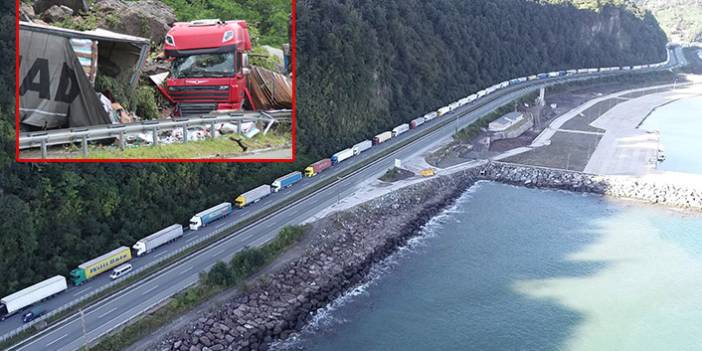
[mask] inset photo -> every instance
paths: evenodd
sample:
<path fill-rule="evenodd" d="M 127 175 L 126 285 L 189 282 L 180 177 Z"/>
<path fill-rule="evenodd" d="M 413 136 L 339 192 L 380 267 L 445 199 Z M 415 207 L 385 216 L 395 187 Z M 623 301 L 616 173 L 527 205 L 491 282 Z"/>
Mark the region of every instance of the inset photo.
<path fill-rule="evenodd" d="M 22 1 L 20 6 L 18 52 L 16 160 L 27 162 L 291 162 L 295 159 L 295 14 L 292 0 L 235 1 L 212 4 L 185 4 L 181 1 L 75 0 Z"/>

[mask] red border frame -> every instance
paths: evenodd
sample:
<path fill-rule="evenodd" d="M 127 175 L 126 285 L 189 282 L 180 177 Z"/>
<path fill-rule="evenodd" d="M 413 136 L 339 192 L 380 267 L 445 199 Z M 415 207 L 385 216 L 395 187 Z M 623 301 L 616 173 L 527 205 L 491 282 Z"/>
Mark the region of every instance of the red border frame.
<path fill-rule="evenodd" d="M 296 24 L 296 0 L 291 0 L 292 4 L 292 89 L 292 101 L 293 105 L 292 112 L 292 158 L 274 159 L 117 159 L 71 159 L 49 158 L 45 159 L 39 158 L 20 158 L 19 141 L 19 132 L 20 128 L 19 113 L 20 103 L 19 94 L 20 78 L 19 80 L 20 64 L 19 60 L 20 42 L 19 28 L 20 14 L 20 0 L 16 0 L 16 28 L 15 32 L 16 50 L 16 68 L 15 95 L 16 111 L 15 161 L 27 163 L 31 162 L 52 163 L 131 163 L 164 162 L 170 163 L 181 162 L 191 162 L 223 163 L 227 162 L 244 163 L 254 163 L 267 162 L 292 163 L 296 161 L 296 131 L 297 127 L 296 114 Z"/>

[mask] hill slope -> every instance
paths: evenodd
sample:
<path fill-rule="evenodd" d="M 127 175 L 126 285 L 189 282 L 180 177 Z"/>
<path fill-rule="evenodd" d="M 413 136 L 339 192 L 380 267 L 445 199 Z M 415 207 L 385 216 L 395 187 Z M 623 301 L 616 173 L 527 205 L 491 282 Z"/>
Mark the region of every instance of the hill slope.
<path fill-rule="evenodd" d="M 634 0 L 640 5 L 652 11 L 655 15 L 663 28 L 670 38 L 675 41 L 690 42 L 702 42 L 702 0 Z"/>
<path fill-rule="evenodd" d="M 341 148 L 501 80 L 547 70 L 576 67 L 632 64 L 659 61 L 664 58 L 665 36 L 652 18 L 609 6 L 596 12 L 577 9 L 568 5 L 547 5 L 525 0 L 437 0 L 430 3 L 419 0 L 298 0 L 298 162 L 290 164 L 19 164 L 14 162 L 14 41 L 12 7 L 6 2 L 1 5 L 6 15 L 0 18 L 2 72 L 0 84 L 0 216 L 0 270 L 3 274 L 0 296 L 55 274 L 65 274 L 79 263 L 120 245 L 132 245 L 137 239 L 175 222 L 186 223 L 192 213 L 222 201 L 231 201 L 235 195 L 306 164 Z"/>

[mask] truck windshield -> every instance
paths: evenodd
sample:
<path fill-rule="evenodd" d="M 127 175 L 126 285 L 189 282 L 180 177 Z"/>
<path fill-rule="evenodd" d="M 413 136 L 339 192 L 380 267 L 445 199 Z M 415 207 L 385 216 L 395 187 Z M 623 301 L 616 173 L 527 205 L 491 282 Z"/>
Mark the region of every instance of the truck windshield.
<path fill-rule="evenodd" d="M 176 78 L 207 78 L 230 77 L 234 76 L 236 72 L 235 67 L 235 55 L 232 51 L 228 53 L 205 54 L 177 57 L 174 61 L 172 67 L 172 75 Z"/>

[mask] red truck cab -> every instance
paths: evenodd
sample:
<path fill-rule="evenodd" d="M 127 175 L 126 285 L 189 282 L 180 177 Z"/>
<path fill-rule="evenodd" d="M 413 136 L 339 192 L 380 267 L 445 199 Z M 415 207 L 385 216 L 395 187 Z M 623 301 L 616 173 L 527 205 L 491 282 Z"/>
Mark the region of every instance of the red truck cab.
<path fill-rule="evenodd" d="M 175 114 L 181 116 L 205 114 L 215 110 L 241 110 L 248 94 L 246 74 L 247 54 L 252 48 L 246 21 L 222 21 L 217 19 L 175 23 L 166 36 L 164 49 L 166 57 L 171 61 L 171 72 L 166 82 L 165 93 L 176 106 Z"/>

